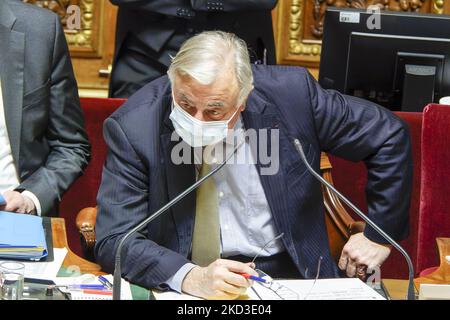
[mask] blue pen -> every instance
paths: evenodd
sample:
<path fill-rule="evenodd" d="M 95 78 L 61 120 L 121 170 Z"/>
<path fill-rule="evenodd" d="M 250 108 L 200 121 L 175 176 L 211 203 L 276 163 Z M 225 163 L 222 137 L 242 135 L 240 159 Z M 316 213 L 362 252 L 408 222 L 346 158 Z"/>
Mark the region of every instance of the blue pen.
<path fill-rule="evenodd" d="M 265 283 L 267 283 L 270 282 L 265 279 L 257 276 L 255 276 L 245 273 L 241 273 L 241 274 L 244 278 L 249 279 L 260 282 Z"/>
<path fill-rule="evenodd" d="M 101 283 L 109 289 L 112 289 L 113 287 L 112 283 L 109 280 L 102 276 L 99 276 L 98 279 Z"/>
<path fill-rule="evenodd" d="M 3 196 L 0 194 L 0 205 L 5 205 L 6 203 L 6 202 Z"/>
<path fill-rule="evenodd" d="M 81 290 L 85 289 L 98 290 L 102 290 L 107 289 L 103 284 L 99 285 L 92 284 L 88 285 L 85 285 L 81 284 L 79 285 L 71 285 L 63 286 L 71 289 L 77 289 Z"/>

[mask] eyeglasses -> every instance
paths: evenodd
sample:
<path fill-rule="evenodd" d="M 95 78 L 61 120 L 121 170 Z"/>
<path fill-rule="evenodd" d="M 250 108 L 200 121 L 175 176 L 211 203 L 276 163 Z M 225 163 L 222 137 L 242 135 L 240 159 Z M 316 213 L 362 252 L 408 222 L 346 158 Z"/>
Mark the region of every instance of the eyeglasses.
<path fill-rule="evenodd" d="M 274 280 L 266 273 L 259 269 L 254 269 L 258 274 L 260 278 L 262 278 L 267 281 L 265 283 L 261 282 L 255 282 L 258 284 L 268 289 L 275 294 L 275 296 L 282 300 L 298 300 L 298 294 L 287 287 Z M 254 257 L 251 262 L 255 263 L 256 260 L 261 254 L 270 244 L 284 236 L 283 232 L 266 243 L 258 252 Z M 263 300 L 259 293 L 255 289 L 253 286 L 251 288 L 252 290 L 260 300 Z"/>
<path fill-rule="evenodd" d="M 280 234 L 269 241 L 262 247 L 254 257 L 251 262 L 254 263 L 258 256 L 260 256 L 263 251 L 273 242 L 283 237 L 284 235 L 284 233 L 282 233 Z"/>
<path fill-rule="evenodd" d="M 321 264 L 323 258 L 321 255 L 319 258 L 317 269 L 316 276 L 312 285 L 310 289 L 306 295 L 304 296 L 303 300 L 307 300 L 307 299 L 313 290 L 318 279 L 320 274 Z M 307 269 L 305 272 L 306 275 L 307 271 Z"/>
<path fill-rule="evenodd" d="M 275 280 L 266 273 L 259 269 L 255 269 L 261 279 L 262 278 L 267 282 L 255 282 L 259 285 L 267 289 L 274 293 L 277 298 L 283 300 L 300 300 L 299 294 L 288 287 Z M 316 275 L 313 283 L 309 291 L 303 298 L 305 300 L 307 299 L 313 290 L 318 279 L 320 275 L 321 265 L 323 258 L 324 257 L 320 256 L 318 262 Z M 265 250 L 268 245 L 284 236 L 284 233 L 282 233 L 266 243 L 259 251 L 255 256 L 252 261 L 254 263 L 259 255 Z M 253 286 L 251 288 L 252 290 L 260 300 L 263 300 L 261 296 Z M 305 276 L 307 275 L 308 269 L 305 270 Z"/>
<path fill-rule="evenodd" d="M 258 273 L 259 277 L 267 281 L 265 283 L 261 282 L 255 282 L 258 284 L 268 289 L 275 294 L 275 296 L 281 300 L 299 300 L 299 294 L 294 291 L 288 287 L 274 280 L 268 275 L 264 272 L 258 269 L 254 270 Z M 261 296 L 257 292 L 252 286 L 253 290 L 260 300 L 262 300 Z"/>

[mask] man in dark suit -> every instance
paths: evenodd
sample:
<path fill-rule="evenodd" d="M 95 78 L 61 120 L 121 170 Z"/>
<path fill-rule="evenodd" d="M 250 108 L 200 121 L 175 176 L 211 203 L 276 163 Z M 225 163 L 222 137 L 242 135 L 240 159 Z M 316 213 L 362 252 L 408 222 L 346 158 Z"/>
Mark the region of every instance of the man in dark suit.
<path fill-rule="evenodd" d="M 112 3 L 119 6 L 117 22 L 115 55 L 114 59 L 110 85 L 110 96 L 126 98 L 151 81 L 165 74 L 170 63 L 170 56 L 175 56 L 182 43 L 193 35 L 205 30 L 221 30 L 234 33 L 247 42 L 253 62 L 275 64 L 275 52 L 271 14 L 271 10 L 276 6 L 277 0 L 261 0 L 257 1 L 241 0 L 154 0 L 150 1 L 124 0 L 111 0 Z"/>
<path fill-rule="evenodd" d="M 47 215 L 56 215 L 58 204 L 63 194 L 80 174 L 89 161 L 90 148 L 86 133 L 75 80 L 64 34 L 58 17 L 50 11 L 17 1 L 0 1 L 0 145 L 0 190 L 6 201 L 6 205 L 0 206 L 0 210 Z"/>
<path fill-rule="evenodd" d="M 409 199 L 411 190 L 412 166 L 409 132 L 402 121 L 389 111 L 368 101 L 322 89 L 304 68 L 283 66 L 251 66 L 244 42 L 233 35 L 221 32 L 206 32 L 190 38 L 182 47 L 170 66 L 168 77 L 161 77 L 141 89 L 104 123 L 104 134 L 109 150 L 98 195 L 97 240 L 95 251 L 98 261 L 106 271 L 112 272 L 118 241 L 131 229 L 220 163 L 221 147 L 227 155 L 235 155 L 238 161 L 229 162 L 197 189 L 127 242 L 122 255 L 123 277 L 147 288 L 172 289 L 205 298 L 235 298 L 251 285 L 240 273 L 255 274 L 252 257 L 257 256 L 255 263 L 258 268 L 276 277 L 313 278 L 321 260 L 320 277 L 338 277 L 342 268 L 349 277 L 365 266 L 376 268 L 384 262 L 391 250 L 382 237 L 369 227 L 350 238 L 342 253 L 338 267 L 330 255 L 325 220 L 321 186 L 307 170 L 294 146 L 293 139 L 300 139 L 307 158 L 317 172 L 320 168 L 320 152 L 324 151 L 354 161 L 364 160 L 369 168 L 367 194 L 370 218 L 395 239 L 400 240 L 407 236 Z"/>

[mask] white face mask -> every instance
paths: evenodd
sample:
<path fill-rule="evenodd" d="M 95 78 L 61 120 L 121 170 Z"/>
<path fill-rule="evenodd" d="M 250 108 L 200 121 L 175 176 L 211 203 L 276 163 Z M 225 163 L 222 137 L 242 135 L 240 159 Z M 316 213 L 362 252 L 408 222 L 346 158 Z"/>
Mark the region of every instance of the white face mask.
<path fill-rule="evenodd" d="M 192 116 L 183 109 L 176 103 L 173 97 L 173 102 L 174 106 L 169 118 L 170 118 L 178 135 L 188 144 L 193 147 L 198 147 L 216 144 L 227 137 L 229 123 L 235 116 L 239 109 L 238 107 L 229 120 L 213 121 L 201 121 Z"/>

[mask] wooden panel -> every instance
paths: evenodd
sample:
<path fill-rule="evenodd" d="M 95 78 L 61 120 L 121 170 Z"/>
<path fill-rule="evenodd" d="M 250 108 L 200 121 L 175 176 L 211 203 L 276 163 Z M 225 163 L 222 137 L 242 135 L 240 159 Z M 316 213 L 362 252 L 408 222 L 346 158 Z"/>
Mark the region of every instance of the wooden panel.
<path fill-rule="evenodd" d="M 81 96 L 107 97 L 109 83 L 109 76 L 113 59 L 114 51 L 116 23 L 117 7 L 112 5 L 108 0 L 97 1 L 95 5 L 101 6 L 101 19 L 98 20 L 99 36 L 99 55 L 95 57 L 83 57 L 79 55 L 73 54 L 71 49 L 72 60 Z M 102 70 L 102 76 L 100 73 Z"/>
<path fill-rule="evenodd" d="M 277 51 L 277 64 L 298 65 L 308 67 L 315 77 L 318 71 L 321 49 L 321 41 L 323 33 L 323 22 L 325 11 L 328 6 L 356 8 L 364 9 L 371 5 L 377 5 L 381 10 L 445 14 L 450 14 L 450 1 L 440 0 L 280 0 L 273 13 L 274 19 L 274 25 L 275 39 Z"/>

